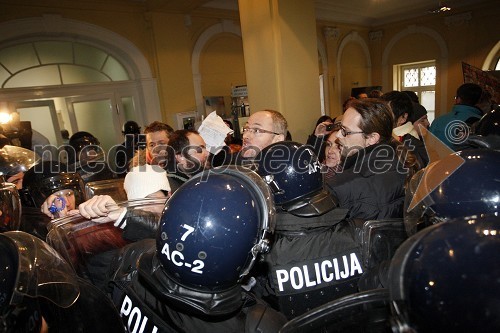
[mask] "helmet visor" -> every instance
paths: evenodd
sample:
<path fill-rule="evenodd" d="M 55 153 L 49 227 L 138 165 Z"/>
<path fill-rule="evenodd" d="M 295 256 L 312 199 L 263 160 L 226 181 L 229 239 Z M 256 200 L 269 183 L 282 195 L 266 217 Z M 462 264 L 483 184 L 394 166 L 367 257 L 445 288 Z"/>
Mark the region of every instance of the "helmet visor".
<path fill-rule="evenodd" d="M 21 204 L 19 194 L 14 184 L 4 183 L 0 189 L 0 231 L 18 230 L 20 226 L 21 212 Z"/>
<path fill-rule="evenodd" d="M 6 145 L 0 151 L 0 172 L 4 174 L 8 179 L 8 176 L 14 175 L 20 172 L 25 172 L 40 161 L 40 157 L 33 151 L 20 147 L 16 146 Z"/>
<path fill-rule="evenodd" d="M 12 297 L 12 304 L 20 304 L 25 296 L 33 298 L 42 297 L 61 307 L 65 308 L 71 306 L 77 299 L 80 293 L 75 273 L 67 262 L 52 248 L 48 244 L 33 236 L 23 232 L 15 231 L 11 231 L 3 234 L 12 240 L 17 248 L 19 257 L 19 263 L 17 284 Z"/>

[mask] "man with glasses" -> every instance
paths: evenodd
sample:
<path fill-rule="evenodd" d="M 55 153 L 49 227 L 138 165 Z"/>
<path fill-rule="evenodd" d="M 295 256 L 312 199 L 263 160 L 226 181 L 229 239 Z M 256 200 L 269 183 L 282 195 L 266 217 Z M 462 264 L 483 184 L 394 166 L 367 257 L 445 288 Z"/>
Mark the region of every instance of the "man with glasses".
<path fill-rule="evenodd" d="M 331 191 L 332 195 L 338 199 L 340 207 L 349 209 L 349 218 L 363 220 L 393 218 L 403 217 L 403 210 L 405 183 L 410 170 L 408 166 L 415 162 L 414 155 L 412 160 L 402 144 L 392 137 L 393 123 L 393 115 L 388 105 L 383 101 L 372 99 L 354 100 L 343 116 L 337 135 L 337 139 L 342 148 L 342 159 L 343 171 L 325 182 Z"/>
<path fill-rule="evenodd" d="M 287 122 L 283 115 L 277 111 L 266 109 L 254 113 L 250 116 L 243 130 L 243 145 L 240 154 L 242 158 L 253 158 L 264 148 L 275 142 L 284 141 L 287 131 Z"/>

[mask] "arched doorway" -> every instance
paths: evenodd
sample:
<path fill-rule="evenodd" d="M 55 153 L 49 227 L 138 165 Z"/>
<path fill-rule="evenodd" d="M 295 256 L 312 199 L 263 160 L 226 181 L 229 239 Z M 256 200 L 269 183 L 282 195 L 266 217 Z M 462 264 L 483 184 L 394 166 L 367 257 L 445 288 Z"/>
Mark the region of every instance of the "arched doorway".
<path fill-rule="evenodd" d="M 123 37 L 97 26 L 52 15 L 42 17 L 8 22 L 0 24 L 0 107 L 8 108 L 10 112 L 18 110 L 21 120 L 31 121 L 31 126 L 48 138 L 51 144 L 59 145 L 63 142 L 59 130 L 65 127 L 71 134 L 77 131 L 88 131 L 97 136 L 105 150 L 122 141 L 121 126 L 126 120 L 134 120 L 143 126 L 152 121 L 161 119 L 156 82 L 153 78 L 147 61 L 135 46 Z"/>

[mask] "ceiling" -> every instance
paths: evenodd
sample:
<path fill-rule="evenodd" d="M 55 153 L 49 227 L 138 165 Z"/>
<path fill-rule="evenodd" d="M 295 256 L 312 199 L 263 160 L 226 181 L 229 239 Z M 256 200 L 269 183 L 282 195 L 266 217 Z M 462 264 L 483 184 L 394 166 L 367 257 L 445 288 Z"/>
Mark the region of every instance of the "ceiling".
<path fill-rule="evenodd" d="M 316 8 L 316 15 L 318 20 L 328 21 L 338 23 L 342 23 L 357 24 L 365 26 L 373 26 L 428 15 L 437 15 L 429 12 L 439 8 L 443 5 L 446 5 L 452 9 L 449 13 L 456 11 L 465 6 L 472 5 L 476 5 L 481 3 L 492 2 L 492 0 L 379 0 L 314 0 Z M 238 0 L 134 0 L 137 1 L 144 1 L 151 5 L 155 5 L 165 10 L 170 10 L 179 11 L 187 14 L 192 11 L 207 8 L 215 8 L 235 11 L 238 10 Z"/>

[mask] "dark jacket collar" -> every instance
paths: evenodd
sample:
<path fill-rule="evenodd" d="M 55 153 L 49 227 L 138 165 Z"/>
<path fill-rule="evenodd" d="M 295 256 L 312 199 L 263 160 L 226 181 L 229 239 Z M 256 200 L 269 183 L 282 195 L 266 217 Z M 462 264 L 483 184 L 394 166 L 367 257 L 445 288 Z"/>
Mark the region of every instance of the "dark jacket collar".
<path fill-rule="evenodd" d="M 154 251 L 143 253 L 139 260 L 138 271 L 138 282 L 152 293 L 163 303 L 169 304 L 183 312 L 194 315 L 217 316 L 225 316 L 233 313 L 241 308 L 245 304 L 247 300 L 241 286 L 238 284 L 228 290 L 217 292 L 201 291 L 187 288 L 177 283 L 168 277 L 165 273 Z"/>
<path fill-rule="evenodd" d="M 345 171 L 358 173 L 365 177 L 369 176 L 373 174 L 382 173 L 404 167 L 402 163 L 399 161 L 396 149 L 401 149 L 404 147 L 390 143 L 379 143 L 367 147 L 360 150 L 354 154 L 346 158 L 343 164 L 343 170 Z"/>

